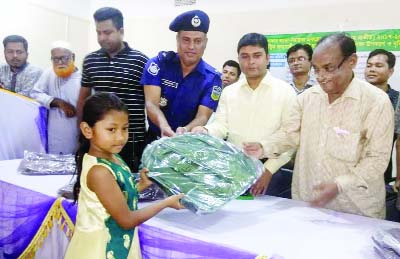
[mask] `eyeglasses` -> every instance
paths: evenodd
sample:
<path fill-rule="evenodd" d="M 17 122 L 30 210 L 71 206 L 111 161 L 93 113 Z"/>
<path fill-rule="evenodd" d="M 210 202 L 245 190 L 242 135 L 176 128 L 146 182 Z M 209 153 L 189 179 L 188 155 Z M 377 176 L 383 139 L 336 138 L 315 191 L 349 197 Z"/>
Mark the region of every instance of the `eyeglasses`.
<path fill-rule="evenodd" d="M 289 64 L 292 64 L 296 62 L 296 60 L 300 62 L 305 62 L 303 61 L 309 60 L 307 58 L 303 56 L 301 56 L 294 58 L 290 58 L 287 60 Z"/>
<path fill-rule="evenodd" d="M 327 74 L 331 75 L 335 73 L 340 69 L 343 64 L 349 57 L 350 56 L 345 56 L 342 60 L 337 66 L 331 65 L 321 68 L 323 69 L 315 68 L 314 66 L 314 73 L 316 77 L 322 76 L 321 75 L 321 73 L 326 74 Z"/>
<path fill-rule="evenodd" d="M 67 63 L 71 60 L 71 56 L 62 56 L 58 57 L 51 57 L 52 62 L 57 63 L 59 63 L 61 61 L 63 63 Z"/>

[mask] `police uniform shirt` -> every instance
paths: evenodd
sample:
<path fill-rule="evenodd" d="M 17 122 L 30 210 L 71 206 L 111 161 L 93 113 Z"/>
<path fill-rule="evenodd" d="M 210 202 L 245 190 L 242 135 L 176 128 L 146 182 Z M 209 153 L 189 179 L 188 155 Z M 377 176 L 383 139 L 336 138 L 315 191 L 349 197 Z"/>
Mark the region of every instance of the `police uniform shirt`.
<path fill-rule="evenodd" d="M 194 119 L 198 110 L 199 105 L 205 106 L 215 111 L 222 89 L 221 74 L 214 68 L 201 59 L 199 63 L 192 72 L 190 72 L 184 79 L 178 54 L 172 51 L 169 52 L 161 52 L 155 57 L 149 60 L 145 67 L 141 81 L 141 84 L 159 86 L 161 89 L 160 108 L 164 114 L 171 128 L 175 131 L 177 127 L 186 125 Z M 149 131 L 160 135 L 160 131 L 158 127 L 149 120 Z"/>

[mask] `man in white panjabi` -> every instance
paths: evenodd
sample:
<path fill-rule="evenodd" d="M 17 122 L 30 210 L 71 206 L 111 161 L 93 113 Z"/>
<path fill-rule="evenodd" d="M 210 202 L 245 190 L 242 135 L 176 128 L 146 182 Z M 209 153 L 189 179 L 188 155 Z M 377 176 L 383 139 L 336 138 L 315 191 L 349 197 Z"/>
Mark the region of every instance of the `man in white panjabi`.
<path fill-rule="evenodd" d="M 74 64 L 74 56 L 69 43 L 61 41 L 53 42 L 51 53 L 52 67 L 47 69 L 41 76 L 32 90 L 30 95 L 48 109 L 48 152 L 55 154 L 70 154 L 75 153 L 78 141 L 77 137 L 78 133 L 76 111 L 76 107 L 78 99 L 80 86 L 81 74 Z"/>

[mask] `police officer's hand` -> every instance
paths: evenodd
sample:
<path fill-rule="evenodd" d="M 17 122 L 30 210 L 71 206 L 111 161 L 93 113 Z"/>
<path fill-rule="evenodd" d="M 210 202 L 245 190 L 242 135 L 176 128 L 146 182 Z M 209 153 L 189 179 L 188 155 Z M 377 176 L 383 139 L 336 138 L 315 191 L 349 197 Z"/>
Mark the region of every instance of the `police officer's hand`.
<path fill-rule="evenodd" d="M 244 142 L 243 145 L 243 152 L 249 156 L 250 156 L 254 157 L 258 159 L 263 157 L 264 153 L 263 147 L 262 147 L 261 143 L 257 142 Z"/>
<path fill-rule="evenodd" d="M 254 196 L 261 195 L 259 194 L 264 194 L 271 180 L 272 176 L 271 172 L 269 170 L 265 169 L 265 170 L 262 174 L 252 186 L 250 189 L 250 193 Z"/>
<path fill-rule="evenodd" d="M 205 127 L 201 126 L 197 126 L 193 128 L 192 128 L 191 132 L 193 133 L 202 134 L 208 134 L 208 130 Z"/>
<path fill-rule="evenodd" d="M 175 132 L 172 130 L 170 126 L 165 126 L 167 127 L 163 127 L 159 130 L 161 130 L 161 136 L 164 137 L 171 137 L 175 136 Z"/>
<path fill-rule="evenodd" d="M 178 127 L 176 130 L 176 134 L 180 135 L 185 133 L 188 132 L 187 128 L 185 127 Z"/>
<path fill-rule="evenodd" d="M 314 200 L 310 201 L 310 205 L 317 207 L 323 207 L 332 200 L 338 195 L 339 191 L 337 184 L 333 182 L 324 182 L 326 183 L 321 183 L 314 186 L 313 190 L 314 190 L 320 193 L 319 194 Z"/>

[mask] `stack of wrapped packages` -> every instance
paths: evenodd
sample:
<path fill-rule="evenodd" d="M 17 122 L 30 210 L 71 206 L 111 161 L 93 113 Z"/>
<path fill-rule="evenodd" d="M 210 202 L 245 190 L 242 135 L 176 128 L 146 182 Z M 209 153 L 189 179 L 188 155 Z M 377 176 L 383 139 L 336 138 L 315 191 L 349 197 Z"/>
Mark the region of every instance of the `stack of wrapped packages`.
<path fill-rule="evenodd" d="M 149 169 L 148 176 L 154 180 L 168 195 L 180 193 L 184 193 L 185 197 L 182 200 L 182 204 L 188 209 L 198 214 L 205 214 L 214 212 L 231 200 L 236 198 L 245 192 L 257 179 L 262 174 L 263 168 L 262 163 L 256 159 L 247 156 L 237 148 L 231 144 L 220 139 L 204 134 L 193 134 L 189 133 L 169 138 L 162 138 L 147 146 L 142 157 L 143 166 Z"/>

